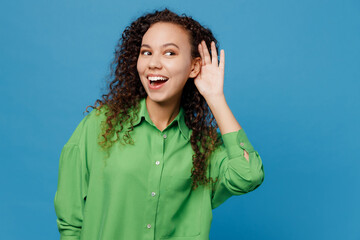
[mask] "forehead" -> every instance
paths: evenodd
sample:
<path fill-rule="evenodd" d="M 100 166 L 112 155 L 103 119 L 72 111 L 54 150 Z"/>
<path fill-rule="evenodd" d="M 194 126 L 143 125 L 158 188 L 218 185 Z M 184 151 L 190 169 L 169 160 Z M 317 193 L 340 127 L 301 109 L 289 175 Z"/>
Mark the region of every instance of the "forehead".
<path fill-rule="evenodd" d="M 142 41 L 144 44 L 149 43 L 155 46 L 156 45 L 161 45 L 166 42 L 167 43 L 171 42 L 175 43 L 179 45 L 186 45 L 190 46 L 190 41 L 188 32 L 181 26 L 178 25 L 173 23 L 163 22 L 160 22 L 153 24 L 144 35 Z"/>

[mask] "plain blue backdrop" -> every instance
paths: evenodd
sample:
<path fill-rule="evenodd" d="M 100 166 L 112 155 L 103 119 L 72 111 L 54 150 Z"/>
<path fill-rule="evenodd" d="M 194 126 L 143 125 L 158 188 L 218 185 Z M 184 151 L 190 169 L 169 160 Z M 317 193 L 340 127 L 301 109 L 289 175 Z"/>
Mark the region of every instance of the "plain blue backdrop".
<path fill-rule="evenodd" d="M 226 56 L 224 92 L 229 106 L 263 160 L 265 175 L 264 183 L 254 192 L 231 198 L 214 211 L 210 239 L 284 240 L 293 239 L 360 239 L 360 182 L 358 174 L 360 169 L 359 139 L 360 91 L 360 1 L 340 0 L 336 1 L 308 0 L 296 1 L 290 0 L 184 1 L 79 1 L 20 0 L 0 2 L 0 99 L 2 104 L 0 118 L 0 185 L 0 225 L 1 239 L 59 239 L 53 202 L 57 186 L 59 157 L 61 150 L 82 118 L 85 107 L 91 104 L 104 93 L 105 80 L 117 41 L 125 27 L 142 14 L 164 6 L 180 14 L 184 12 L 212 30 Z"/>

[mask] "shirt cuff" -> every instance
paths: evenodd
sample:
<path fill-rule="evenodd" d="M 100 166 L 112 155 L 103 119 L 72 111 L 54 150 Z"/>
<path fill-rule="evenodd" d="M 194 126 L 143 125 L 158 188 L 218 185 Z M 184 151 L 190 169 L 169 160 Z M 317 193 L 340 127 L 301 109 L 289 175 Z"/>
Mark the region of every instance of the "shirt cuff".
<path fill-rule="evenodd" d="M 240 129 L 240 130 L 232 132 L 227 133 L 222 135 L 222 138 L 228 155 L 229 159 L 244 155 L 243 154 L 243 150 L 245 150 L 249 153 L 254 152 L 254 148 L 250 142 L 243 128 Z"/>

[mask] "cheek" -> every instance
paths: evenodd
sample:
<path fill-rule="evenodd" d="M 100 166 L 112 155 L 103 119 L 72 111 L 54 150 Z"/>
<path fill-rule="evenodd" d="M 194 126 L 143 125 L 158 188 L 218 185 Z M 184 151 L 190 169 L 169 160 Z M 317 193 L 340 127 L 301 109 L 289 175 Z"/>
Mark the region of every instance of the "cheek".
<path fill-rule="evenodd" d="M 191 67 L 191 62 L 187 61 L 184 59 L 183 59 L 180 61 L 173 62 L 167 66 L 169 70 L 170 69 L 171 69 L 173 74 L 175 75 L 175 74 L 180 77 L 184 77 L 188 75 L 190 71 Z"/>
<path fill-rule="evenodd" d="M 137 69 L 138 73 L 142 73 L 144 70 L 144 66 L 142 65 L 144 65 L 143 61 L 139 58 L 137 62 Z"/>
<path fill-rule="evenodd" d="M 141 73 L 141 65 L 140 67 L 139 62 L 137 62 L 137 69 L 138 73 Z"/>

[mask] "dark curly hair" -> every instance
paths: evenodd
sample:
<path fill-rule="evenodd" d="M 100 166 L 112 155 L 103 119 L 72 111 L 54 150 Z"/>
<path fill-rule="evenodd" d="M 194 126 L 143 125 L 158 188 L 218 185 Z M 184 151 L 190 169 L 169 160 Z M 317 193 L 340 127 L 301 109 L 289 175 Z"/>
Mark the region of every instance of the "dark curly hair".
<path fill-rule="evenodd" d="M 102 125 L 103 132 L 101 134 L 104 140 L 98 143 L 105 149 L 110 148 L 115 141 L 120 140 L 119 133 L 122 133 L 124 123 L 129 122 L 131 126 L 127 131 L 123 133 L 123 140 L 129 144 L 134 144 L 130 134 L 133 129 L 133 123 L 136 119 L 140 107 L 139 103 L 141 99 L 148 96 L 140 80 L 137 70 L 137 62 L 143 36 L 153 23 L 162 22 L 174 23 L 182 27 L 189 33 L 191 46 L 191 52 L 192 58 L 200 57 L 197 46 L 204 39 L 211 55 L 211 41 L 215 42 L 217 52 L 218 50 L 218 43 L 210 29 L 203 27 L 191 17 L 184 14 L 180 16 L 166 8 L 161 11 L 157 10 L 152 13 L 145 14 L 132 22 L 130 26 L 127 26 L 118 42 L 114 53 L 115 57 L 110 67 L 111 72 L 110 74 L 109 93 L 102 95 L 102 100 L 96 99 L 94 106 L 87 106 L 85 112 L 89 112 L 88 107 L 99 109 L 103 107 L 107 110 L 105 114 L 107 118 Z M 184 108 L 186 125 L 193 130 L 190 142 L 194 152 L 192 160 L 194 165 L 191 170 L 192 188 L 196 189 L 199 184 L 207 185 L 211 181 L 212 183 L 216 182 L 211 177 L 207 179 L 206 172 L 209 162 L 209 158 L 212 153 L 222 142 L 217 132 L 218 125 L 206 101 L 195 86 L 193 78 L 189 78 L 183 89 L 180 105 Z M 111 139 L 116 132 L 116 139 Z"/>

